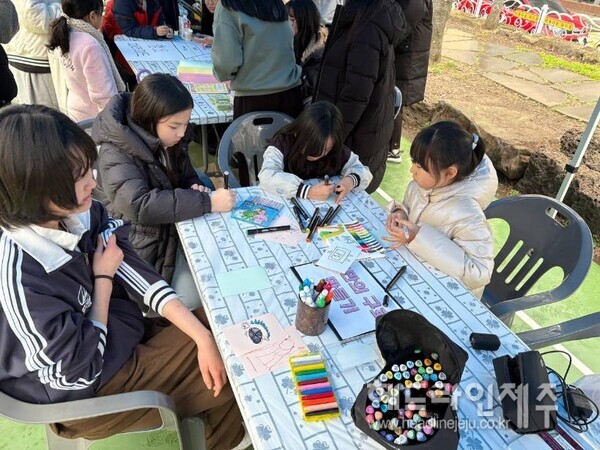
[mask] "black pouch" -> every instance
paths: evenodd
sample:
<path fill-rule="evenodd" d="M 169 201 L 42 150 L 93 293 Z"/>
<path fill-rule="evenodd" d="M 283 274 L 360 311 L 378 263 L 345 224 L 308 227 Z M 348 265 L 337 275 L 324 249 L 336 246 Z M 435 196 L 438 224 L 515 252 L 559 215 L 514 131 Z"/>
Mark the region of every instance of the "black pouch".
<path fill-rule="evenodd" d="M 515 432 L 524 434 L 529 433 L 535 433 L 554 429 L 556 425 L 556 411 L 554 407 L 554 400 L 549 391 L 544 393 L 543 389 L 550 389 L 549 377 L 543 359 L 538 351 L 519 352 L 515 357 L 503 356 L 494 359 L 493 363 L 500 395 L 503 413 L 509 425 Z"/>
<path fill-rule="evenodd" d="M 395 310 L 377 318 L 376 335 L 378 346 L 386 363 L 383 369 L 373 380 L 378 379 L 381 374 L 388 372 L 393 365 L 401 363 L 414 355 L 416 350 L 420 350 L 425 356 L 436 352 L 439 356 L 439 362 L 442 366 L 447 377 L 446 382 L 451 384 L 455 387 L 459 384 L 468 356 L 466 352 L 420 314 L 407 310 Z M 369 401 L 368 394 L 373 382 L 364 385 L 356 399 L 351 412 L 355 425 L 368 436 L 385 448 L 390 449 L 407 448 L 415 446 L 420 450 L 429 450 L 438 449 L 449 450 L 458 448 L 459 434 L 457 423 L 457 415 L 451 406 L 451 402 L 440 404 L 436 411 L 441 426 L 436 428 L 435 433 L 424 442 L 415 442 L 404 445 L 400 445 L 389 442 L 377 431 L 373 430 L 366 419 L 366 407 Z"/>

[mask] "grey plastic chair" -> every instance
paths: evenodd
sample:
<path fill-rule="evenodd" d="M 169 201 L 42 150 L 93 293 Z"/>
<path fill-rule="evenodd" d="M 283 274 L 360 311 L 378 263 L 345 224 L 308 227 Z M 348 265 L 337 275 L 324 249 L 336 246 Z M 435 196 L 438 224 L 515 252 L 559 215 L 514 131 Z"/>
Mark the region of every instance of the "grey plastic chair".
<path fill-rule="evenodd" d="M 230 172 L 229 185 L 233 188 L 252 185 L 258 181 L 258 174 L 262 166 L 264 152 L 268 145 L 266 141 L 270 138 L 283 126 L 290 123 L 294 120 L 284 113 L 264 111 L 245 114 L 234 120 L 224 133 L 218 148 L 218 164 L 221 172 L 226 171 Z M 232 168 L 232 163 L 238 167 Z"/>
<path fill-rule="evenodd" d="M 485 211 L 487 219 L 503 219 L 510 225 L 509 237 L 495 258 L 495 267 L 490 284 L 485 288 L 482 300 L 497 317 L 512 322 L 512 317 L 517 311 L 550 304 L 567 298 L 578 289 L 586 277 L 592 262 L 593 246 L 591 233 L 585 221 L 571 208 L 552 198 L 539 195 L 525 195 L 499 199 L 490 204 Z M 600 336 L 600 312 L 552 326 L 518 334 L 531 348 L 538 348 L 564 341 Z M 563 282 L 557 287 L 547 292 L 527 295 L 534 284 L 550 269 L 559 266 L 564 272 Z M 558 212 L 558 219 L 552 218 L 553 209 Z M 510 257 L 517 245 L 519 249 Z"/>
<path fill-rule="evenodd" d="M 49 450 L 84 450 L 89 448 L 95 441 L 83 439 L 67 439 L 59 437 L 50 429 L 49 424 L 94 417 L 121 412 L 142 409 L 157 408 L 162 420 L 162 424 L 154 428 L 135 431 L 135 433 L 162 430 L 171 430 L 177 433 L 180 450 L 206 450 L 206 445 L 204 424 L 201 418 L 197 417 L 190 418 L 180 421 L 176 415 L 174 402 L 168 395 L 153 391 L 137 391 L 127 393 L 60 403 L 43 405 L 33 404 L 20 401 L 0 392 L 0 416 L 13 421 L 31 424 L 45 424 L 46 437 Z"/>

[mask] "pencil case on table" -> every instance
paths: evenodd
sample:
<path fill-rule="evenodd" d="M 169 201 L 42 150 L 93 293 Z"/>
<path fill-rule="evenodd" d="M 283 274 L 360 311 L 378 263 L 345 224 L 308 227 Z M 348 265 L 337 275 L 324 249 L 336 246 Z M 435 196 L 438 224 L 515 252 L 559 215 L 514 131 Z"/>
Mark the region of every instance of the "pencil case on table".
<path fill-rule="evenodd" d="M 289 358 L 290 365 L 293 379 L 299 399 L 304 421 L 319 421 L 339 417 L 340 413 L 339 407 L 327 371 L 322 355 L 319 353 L 304 353 Z"/>

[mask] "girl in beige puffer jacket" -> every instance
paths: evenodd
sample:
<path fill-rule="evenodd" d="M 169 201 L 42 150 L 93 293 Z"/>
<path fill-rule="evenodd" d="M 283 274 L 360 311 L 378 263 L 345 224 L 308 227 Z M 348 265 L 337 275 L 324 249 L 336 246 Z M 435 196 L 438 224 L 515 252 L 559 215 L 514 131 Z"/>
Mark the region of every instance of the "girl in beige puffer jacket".
<path fill-rule="evenodd" d="M 439 122 L 424 129 L 415 137 L 410 150 L 413 180 L 409 184 L 402 204 L 393 203 L 387 222 L 387 229 L 391 236 L 388 240 L 400 245 L 405 245 L 415 254 L 438 269 L 459 280 L 479 298 L 491 277 L 494 264 L 494 243 L 491 231 L 483 211 L 494 198 L 498 183 L 496 172 L 490 160 L 485 154 L 485 145 L 478 135 L 469 133 L 455 122 Z"/>

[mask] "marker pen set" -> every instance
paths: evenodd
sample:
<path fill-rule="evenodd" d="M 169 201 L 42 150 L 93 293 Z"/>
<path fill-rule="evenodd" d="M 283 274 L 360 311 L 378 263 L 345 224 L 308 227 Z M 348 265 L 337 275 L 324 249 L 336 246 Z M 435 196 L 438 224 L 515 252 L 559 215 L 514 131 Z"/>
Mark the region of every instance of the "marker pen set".
<path fill-rule="evenodd" d="M 333 290 L 331 284 L 323 279 L 322 278 L 316 286 L 311 280 L 307 278 L 299 284 L 299 298 L 303 303 L 312 308 L 323 308 L 329 304 L 333 298 Z"/>
<path fill-rule="evenodd" d="M 321 354 L 317 353 L 310 353 L 290 357 L 289 359 L 293 378 L 299 398 L 304 420 L 307 421 L 320 421 L 340 416 L 340 410 L 330 382 L 325 364 Z"/>

